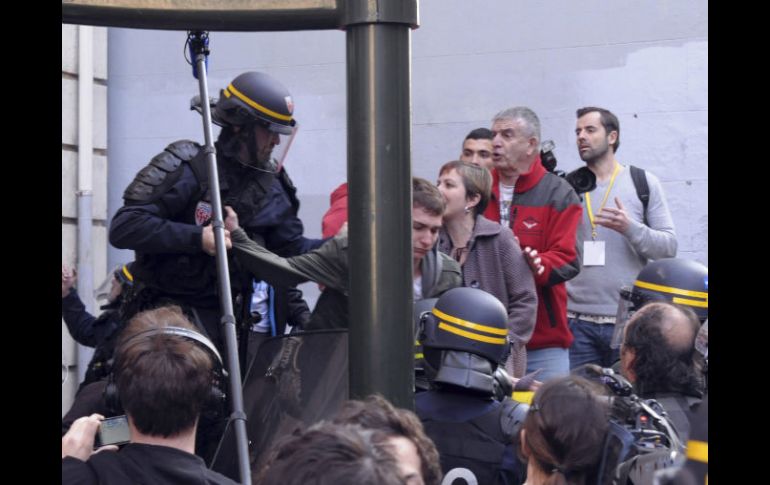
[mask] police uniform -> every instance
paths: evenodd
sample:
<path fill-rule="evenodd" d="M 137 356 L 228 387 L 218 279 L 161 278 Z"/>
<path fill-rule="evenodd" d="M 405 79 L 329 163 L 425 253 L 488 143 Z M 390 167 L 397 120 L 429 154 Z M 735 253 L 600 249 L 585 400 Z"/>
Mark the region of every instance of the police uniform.
<path fill-rule="evenodd" d="M 116 247 L 136 250 L 134 270 L 138 288 L 134 299 L 135 311 L 166 303 L 180 304 L 199 323 L 221 350 L 219 301 L 215 258 L 202 251 L 202 232 L 213 216 L 205 152 L 197 143 L 183 140 L 171 144 L 140 171 L 124 193 L 125 205 L 115 214 L 110 227 L 110 242 Z M 294 187 L 284 169 L 274 174 L 272 162 L 262 168 L 243 165 L 235 159 L 237 144 L 232 126 L 251 126 L 258 123 L 270 130 L 283 133 L 293 125 L 291 99 L 284 87 L 262 73 L 250 72 L 239 76 L 224 90 L 213 114 L 213 121 L 225 127 L 216 144 L 220 186 L 223 205 L 231 205 L 238 215 L 240 224 L 251 238 L 260 238 L 268 248 L 284 256 L 298 255 L 319 246 L 323 240 L 303 238 L 303 226 L 297 215 L 299 204 Z M 236 302 L 236 319 L 246 317 L 252 277 L 239 271 L 234 259 L 230 257 L 231 283 Z"/>
<path fill-rule="evenodd" d="M 427 434 L 435 444 L 440 455 L 442 471 L 445 477 L 445 484 L 455 483 L 455 480 L 464 479 L 466 483 L 491 484 L 522 484 L 526 474 L 526 465 L 518 460 L 515 452 L 516 428 L 517 420 L 511 418 L 515 408 L 521 404 L 508 399 L 501 403 L 490 398 L 443 390 L 432 390 L 417 394 L 415 398 L 415 411 L 420 418 Z"/>
<path fill-rule="evenodd" d="M 522 484 L 525 477 L 526 467 L 517 457 L 518 431 L 526 416 L 529 406 L 506 397 L 500 402 L 495 400 L 495 371 L 508 345 L 507 334 L 507 311 L 500 301 L 492 295 L 480 289 L 461 287 L 446 291 L 436 302 L 430 312 L 420 312 L 418 325 L 426 366 L 437 370 L 427 373 L 431 389 L 416 395 L 415 410 L 439 452 L 444 479 L 442 484 Z"/>

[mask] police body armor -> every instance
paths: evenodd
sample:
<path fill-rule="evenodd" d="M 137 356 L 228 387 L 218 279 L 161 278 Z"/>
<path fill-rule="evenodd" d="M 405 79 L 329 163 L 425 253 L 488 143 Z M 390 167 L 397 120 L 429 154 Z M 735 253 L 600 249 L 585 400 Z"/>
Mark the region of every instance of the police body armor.
<path fill-rule="evenodd" d="M 176 214 L 162 214 L 166 218 L 178 222 L 201 225 L 208 224 L 213 215 L 205 154 L 198 143 L 187 140 L 181 140 L 171 144 L 140 171 L 124 193 L 125 205 L 154 203 L 163 195 L 183 176 L 184 164 L 188 164 L 198 183 L 198 191 L 183 210 Z M 146 298 L 155 299 L 146 293 L 171 294 L 195 305 L 216 307 L 218 303 L 216 266 L 211 256 L 202 253 L 190 254 L 179 253 L 163 254 L 150 254 L 137 252 L 136 264 L 133 269 Z M 263 239 L 260 235 L 249 228 L 259 229 L 258 222 L 268 226 L 271 221 L 258 221 L 262 214 L 262 209 L 271 204 L 272 198 L 288 195 L 290 208 L 296 213 L 299 206 L 295 188 L 283 169 L 278 174 L 241 168 L 236 162 L 225 161 L 219 158 L 220 188 L 223 195 L 223 205 L 231 205 L 241 218 L 240 224 L 252 239 Z M 231 283 L 234 295 L 247 292 L 251 285 L 249 278 L 231 277 Z M 235 274 L 240 274 L 234 258 L 230 257 L 229 263 Z M 277 176 L 281 186 L 273 183 Z"/>
<path fill-rule="evenodd" d="M 518 402 L 508 399 L 501 403 L 494 401 L 489 402 L 491 410 L 475 418 L 462 422 L 443 420 L 436 412 L 432 412 L 429 393 L 419 395 L 426 398 L 423 402 L 425 407 L 419 411 L 426 432 L 434 442 L 440 454 L 442 470 L 445 476 L 442 485 L 513 483 L 522 483 L 526 467 L 513 456 L 506 458 L 506 447 L 512 444 L 529 407 Z"/>

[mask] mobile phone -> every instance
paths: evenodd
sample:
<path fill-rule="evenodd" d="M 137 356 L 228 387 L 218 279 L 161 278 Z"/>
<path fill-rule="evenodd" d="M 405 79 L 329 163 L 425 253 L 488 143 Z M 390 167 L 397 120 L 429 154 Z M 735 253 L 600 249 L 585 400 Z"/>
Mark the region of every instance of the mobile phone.
<path fill-rule="evenodd" d="M 107 445 L 120 445 L 130 442 L 130 434 L 127 417 L 124 415 L 114 417 L 105 419 L 101 421 L 99 428 L 95 437 L 94 446 L 95 449 Z"/>

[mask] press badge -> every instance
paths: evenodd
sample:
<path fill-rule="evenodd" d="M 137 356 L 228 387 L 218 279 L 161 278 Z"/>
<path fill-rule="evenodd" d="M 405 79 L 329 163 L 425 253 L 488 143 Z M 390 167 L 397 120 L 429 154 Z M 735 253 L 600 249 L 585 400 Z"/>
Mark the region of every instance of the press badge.
<path fill-rule="evenodd" d="M 583 256 L 582 264 L 585 266 L 605 266 L 605 241 L 584 241 Z"/>

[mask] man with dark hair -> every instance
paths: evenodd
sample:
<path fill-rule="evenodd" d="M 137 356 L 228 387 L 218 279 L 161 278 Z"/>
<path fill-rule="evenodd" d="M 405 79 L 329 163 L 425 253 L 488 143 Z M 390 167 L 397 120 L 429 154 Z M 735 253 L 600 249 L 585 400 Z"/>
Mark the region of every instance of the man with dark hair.
<path fill-rule="evenodd" d="M 222 349 L 220 299 L 215 258 L 215 238 L 212 226 L 213 210 L 206 151 L 198 144 L 188 140 L 181 140 L 171 144 L 140 171 L 123 194 L 124 204 L 113 217 L 109 230 L 109 243 L 118 248 L 136 250 L 136 260 L 133 269 L 137 282 L 136 295 L 131 303 L 132 313 L 164 304 L 179 304 L 194 322 Z M 295 188 L 281 163 L 273 159 L 272 152 L 281 142 L 281 136 L 292 134 L 296 123 L 293 117 L 294 104 L 290 93 L 280 82 L 261 72 L 245 72 L 236 77 L 222 91 L 212 111 L 212 121 L 222 127 L 215 145 L 222 202 L 238 210 L 245 233 L 283 256 L 302 254 L 321 245 L 323 241 L 303 237 L 303 226 L 297 215 L 299 206 Z M 245 334 L 249 331 L 265 334 L 280 334 L 287 323 L 302 325 L 310 313 L 298 290 L 285 288 L 271 294 L 267 288 L 255 288 L 261 278 L 257 275 L 247 275 L 231 264 L 231 281 L 235 318 L 241 325 L 241 347 L 249 340 Z M 274 307 L 275 321 L 268 322 L 263 307 Z M 225 230 L 225 243 L 229 247 L 229 235 Z M 192 107 L 201 110 L 198 100 Z M 242 366 L 246 353 L 241 349 Z"/>
<path fill-rule="evenodd" d="M 127 415 L 131 442 L 118 452 L 107 451 L 92 454 L 95 436 L 101 417 L 97 414 L 77 419 L 62 440 L 62 483 L 198 483 L 231 485 L 235 482 L 207 468 L 201 458 L 194 455 L 196 430 L 201 412 L 212 397 L 218 375 L 215 366 L 221 369 L 222 363 L 213 345 L 201 335 L 191 330 L 191 326 L 178 307 L 165 307 L 138 314 L 127 326 L 116 347 L 112 389 Z"/>
<path fill-rule="evenodd" d="M 244 267 L 255 274 L 260 274 L 264 280 L 275 286 L 289 286 L 313 280 L 325 287 L 305 329 L 338 328 L 348 328 L 347 296 L 348 292 L 348 239 L 346 229 L 319 248 L 306 254 L 289 258 L 282 258 L 254 242 L 239 227 L 239 216 L 228 207 L 225 226 L 231 233 L 236 258 Z M 413 201 L 412 217 L 413 267 L 413 287 L 415 300 L 437 297 L 449 289 L 461 285 L 461 271 L 457 262 L 437 250 L 436 244 L 441 226 L 444 207 L 444 200 L 436 187 L 426 180 L 414 176 L 412 185 Z"/>
<path fill-rule="evenodd" d="M 493 134 L 488 128 L 478 128 L 471 131 L 464 140 L 459 160 L 476 165 L 480 166 L 489 170 L 493 169 L 492 154 L 492 144 Z"/>
<path fill-rule="evenodd" d="M 688 308 L 664 302 L 648 303 L 632 316 L 626 325 L 624 340 L 620 350 L 621 368 L 623 374 L 634 386 L 639 396 L 646 399 L 655 399 L 664 407 L 678 431 L 683 442 L 687 441 L 690 428 L 690 413 L 699 405 L 702 395 L 703 383 L 696 362 L 695 339 L 700 327 L 699 320 L 693 311 Z"/>
<path fill-rule="evenodd" d="M 567 283 L 568 301 L 567 306 L 570 329 L 574 337 L 569 353 L 571 369 L 590 363 L 609 368 L 618 358 L 618 352 L 611 344 L 619 298 L 618 288 L 631 283 L 648 261 L 676 256 L 677 244 L 673 223 L 660 182 L 654 174 L 634 167 L 621 165 L 615 158 L 619 145 L 620 128 L 618 118 L 608 110 L 596 107 L 586 107 L 577 110 L 576 139 L 580 157 L 596 178 L 596 188 L 584 195 L 585 207 L 577 235 L 577 241 L 583 253 L 583 265 L 581 273 Z"/>
<path fill-rule="evenodd" d="M 400 475 L 398 466 L 391 447 L 387 442 L 384 433 L 354 425 L 343 425 L 321 422 L 302 432 L 297 432 L 284 438 L 279 442 L 254 482 L 263 485 L 302 485 L 310 483 L 317 485 L 355 485 L 364 484 L 403 485 L 407 483 Z"/>
<path fill-rule="evenodd" d="M 372 395 L 363 400 L 350 400 L 345 403 L 332 422 L 339 424 L 355 424 L 367 429 L 377 430 L 385 434 L 395 449 L 395 454 L 403 477 L 409 485 L 439 485 L 442 475 L 439 460 L 439 455 L 434 444 L 426 434 L 418 417 L 409 410 L 397 408 L 380 395 Z"/>
<path fill-rule="evenodd" d="M 546 171 L 540 159 L 540 121 L 536 114 L 528 107 L 513 107 L 500 112 L 493 119 L 493 176 L 492 197 L 483 216 L 511 229 L 520 242 L 534 275 L 538 301 L 535 329 L 527 345 L 527 373 L 543 368 L 539 378 L 544 380 L 569 373 L 569 348 L 572 342 L 572 336 L 567 325 L 566 306 L 567 295 L 565 282 L 575 277 L 580 271 L 580 256 L 576 246 L 576 233 L 582 210 L 578 196 L 566 180 Z"/>

